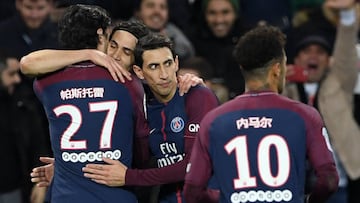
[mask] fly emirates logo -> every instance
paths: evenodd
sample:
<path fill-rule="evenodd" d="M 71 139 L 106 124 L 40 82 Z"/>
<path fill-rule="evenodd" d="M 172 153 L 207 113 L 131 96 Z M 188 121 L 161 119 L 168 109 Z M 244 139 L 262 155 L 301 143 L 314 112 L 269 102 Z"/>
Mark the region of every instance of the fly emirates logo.
<path fill-rule="evenodd" d="M 184 159 L 185 153 L 181 154 L 177 154 L 179 153 L 177 148 L 176 143 L 169 143 L 165 142 L 167 143 L 161 143 L 159 146 L 161 152 L 163 156 L 163 158 L 161 158 L 157 159 L 157 163 L 159 168 L 174 164 Z"/>

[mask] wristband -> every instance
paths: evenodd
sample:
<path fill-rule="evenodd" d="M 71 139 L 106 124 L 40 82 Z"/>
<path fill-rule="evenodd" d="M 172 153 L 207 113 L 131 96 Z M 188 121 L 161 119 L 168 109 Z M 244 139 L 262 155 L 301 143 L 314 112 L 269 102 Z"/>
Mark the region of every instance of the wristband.
<path fill-rule="evenodd" d="M 356 18 L 356 13 L 354 8 L 350 8 L 352 9 L 342 10 L 340 12 L 340 23 L 343 25 L 348 26 L 353 24 L 354 22 L 355 24 Z"/>

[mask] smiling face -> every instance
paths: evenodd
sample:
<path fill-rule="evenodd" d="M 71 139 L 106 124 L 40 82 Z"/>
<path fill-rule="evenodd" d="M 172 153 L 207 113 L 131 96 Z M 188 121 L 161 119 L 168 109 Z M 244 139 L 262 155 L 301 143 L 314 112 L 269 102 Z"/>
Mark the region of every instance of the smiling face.
<path fill-rule="evenodd" d="M 176 91 L 177 87 L 177 80 L 176 73 L 178 69 L 178 61 L 177 57 L 174 59 L 173 55 L 169 48 L 165 47 L 144 51 L 142 56 L 143 60 L 142 68 L 134 65 L 134 70 L 137 75 L 140 79 L 145 79 L 151 90 L 157 99 L 159 101 L 164 103 L 170 101 L 174 95 Z"/>
<path fill-rule="evenodd" d="M 308 72 L 308 82 L 319 82 L 327 69 L 329 65 L 329 63 L 330 57 L 328 53 L 322 46 L 316 44 L 312 44 L 308 46 L 299 51 L 297 55 L 294 60 L 295 65 L 297 65 L 305 68 Z"/>
<path fill-rule="evenodd" d="M 125 67 L 129 70 L 134 62 L 134 54 L 133 54 L 137 41 L 138 41 L 136 37 L 130 33 L 126 31 L 120 30 L 116 30 L 118 31 L 115 31 L 110 40 L 108 46 L 107 50 L 107 54 L 119 62 Z"/>
<path fill-rule="evenodd" d="M 143 22 L 147 27 L 153 30 L 160 31 L 164 28 L 168 20 L 168 9 L 167 0 L 142 0 L 139 11 L 137 13 L 138 16 Z"/>
<path fill-rule="evenodd" d="M 220 37 L 225 37 L 228 35 L 232 28 L 235 22 L 236 18 L 236 12 L 233 7 L 231 3 L 227 0 L 210 0 L 205 11 L 205 15 L 206 21 L 213 34 L 217 37 L 222 38 Z"/>
<path fill-rule="evenodd" d="M 41 25 L 49 15 L 52 8 L 52 5 L 51 0 L 16 0 L 16 7 L 23 19 L 26 25 L 31 29 L 35 29 L 41 26 Z"/>

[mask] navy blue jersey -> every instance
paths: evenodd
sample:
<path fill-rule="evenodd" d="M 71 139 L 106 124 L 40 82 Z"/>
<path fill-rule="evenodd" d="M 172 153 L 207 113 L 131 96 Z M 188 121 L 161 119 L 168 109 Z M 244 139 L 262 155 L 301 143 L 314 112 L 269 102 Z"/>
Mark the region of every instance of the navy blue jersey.
<path fill-rule="evenodd" d="M 132 165 L 132 156 L 134 132 L 135 125 L 139 125 L 139 119 L 144 118 L 143 112 L 141 112 L 143 91 L 141 85 L 135 80 L 122 84 L 114 81 L 106 70 L 91 63 L 80 63 L 36 80 L 34 84 L 34 89 L 45 109 L 48 118 L 53 152 L 55 159 L 55 169 L 51 192 L 51 202 L 115 202 L 120 200 L 124 202 L 138 202 L 133 194 L 125 188 L 113 188 L 96 183 L 83 176 L 82 168 L 88 163 L 102 163 L 103 156 L 120 161 L 128 167 Z"/>
<path fill-rule="evenodd" d="M 147 109 L 148 115 L 148 119 L 150 130 L 149 140 L 151 152 L 156 158 L 158 167 L 161 168 L 175 163 L 182 160 L 185 155 L 184 146 L 184 138 L 185 124 L 187 120 L 187 116 L 185 110 L 185 97 L 182 97 L 176 92 L 174 97 L 167 103 L 161 103 L 156 100 L 148 101 Z"/>
<path fill-rule="evenodd" d="M 186 183 L 204 188 L 212 173 L 220 189 L 220 202 L 283 202 L 300 203 L 304 202 L 305 167 L 307 157 L 314 168 L 319 171 L 321 166 L 328 164 L 334 165 L 330 145 L 328 141 L 327 134 L 320 116 L 314 108 L 271 92 L 263 92 L 261 93 L 249 93 L 242 95 L 210 112 L 202 121 L 198 137 L 195 142 L 189 166 L 189 170 L 186 176 Z"/>
<path fill-rule="evenodd" d="M 154 99 L 147 100 L 147 110 L 150 133 L 148 138 L 151 152 L 155 157 L 157 162 L 158 168 L 164 168 L 158 173 L 148 174 L 153 176 L 152 180 L 158 180 L 157 184 L 169 183 L 174 182 L 174 184 L 169 184 L 162 187 L 160 193 L 160 202 L 184 202 L 182 195 L 183 182 L 185 175 L 185 169 L 188 162 L 195 137 L 200 127 L 200 122 L 204 115 L 212 109 L 216 107 L 218 103 L 216 96 L 207 88 L 200 86 L 192 87 L 185 96 L 180 96 L 178 90 L 172 99 L 167 103 L 161 103 Z M 164 178 L 157 178 L 156 174 Z M 173 180 L 177 180 L 177 183 Z"/>

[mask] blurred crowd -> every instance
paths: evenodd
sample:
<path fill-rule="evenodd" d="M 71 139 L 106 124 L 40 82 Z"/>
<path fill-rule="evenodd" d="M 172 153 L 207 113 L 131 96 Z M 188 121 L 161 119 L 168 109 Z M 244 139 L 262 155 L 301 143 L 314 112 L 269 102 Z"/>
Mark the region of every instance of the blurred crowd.
<path fill-rule="evenodd" d="M 242 34 L 254 27 L 269 24 L 279 27 L 287 36 L 286 52 L 288 64 L 288 82 L 285 95 L 313 106 L 318 109 L 325 120 L 334 149 L 334 155 L 340 177 L 339 190 L 329 202 L 359 202 L 356 192 L 360 192 L 360 151 L 360 76 L 360 50 L 358 29 L 354 40 L 349 36 L 339 34 L 339 25 L 351 17 L 351 11 L 340 13 L 326 7 L 326 0 L 105 0 L 0 0 L 0 114 L 1 118 L 0 127 L 1 143 L 0 141 L 1 162 L 6 165 L 0 169 L 0 195 L 12 192 L 22 194 L 23 202 L 40 202 L 45 191 L 31 185 L 29 174 L 32 168 L 39 165 L 38 156 L 51 156 L 47 121 L 43 110 L 32 89 L 33 78 L 26 77 L 19 72 L 19 62 L 21 57 L 33 51 L 43 49 L 60 49 L 57 39 L 57 22 L 65 8 L 73 4 L 96 4 L 106 9 L 112 17 L 114 23 L 124 20 L 140 20 L 154 32 L 158 32 L 168 36 L 173 40 L 176 53 L 179 57 L 180 67 L 178 75 L 190 72 L 203 78 L 208 87 L 214 91 L 221 103 L 225 102 L 246 91 L 241 71 L 233 57 L 233 48 Z M 360 17 L 360 7 L 355 12 L 355 18 Z M 309 187 L 311 187 L 311 169 L 309 168 Z M 341 32 L 350 33 L 346 30 Z"/>

